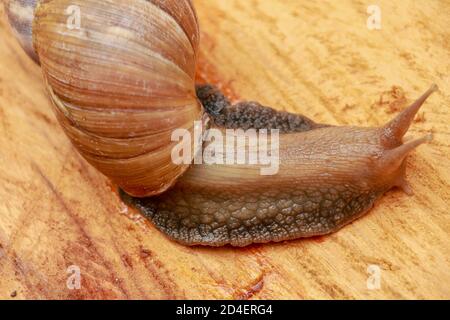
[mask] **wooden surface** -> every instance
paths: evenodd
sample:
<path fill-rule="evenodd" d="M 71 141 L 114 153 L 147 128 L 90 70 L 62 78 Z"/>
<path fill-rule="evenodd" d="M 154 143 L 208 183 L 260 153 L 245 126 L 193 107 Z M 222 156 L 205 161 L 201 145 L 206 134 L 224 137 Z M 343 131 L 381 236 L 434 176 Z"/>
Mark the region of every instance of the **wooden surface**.
<path fill-rule="evenodd" d="M 390 191 L 368 215 L 330 236 L 326 237 L 244 248 L 188 248 L 169 241 L 134 211 L 123 205 L 115 192 L 115 187 L 82 159 L 70 144 L 55 120 L 45 93 L 39 69 L 19 49 L 6 24 L 3 9 L 0 16 L 0 298 L 14 299 L 33 298 L 298 298 L 450 298 L 449 183 L 450 121 L 450 2 L 446 0 L 422 1 L 377 1 L 382 11 L 382 29 L 370 31 L 366 26 L 368 1 L 333 1 L 325 2 L 260 0 L 195 0 L 203 32 L 200 78 L 221 83 L 233 96 L 257 100 L 284 110 L 301 112 L 321 122 L 374 126 L 384 123 L 435 82 L 442 89 L 428 101 L 410 131 L 410 135 L 418 136 L 434 131 L 434 140 L 409 156 L 407 174 L 415 193 L 411 198 L 398 190 Z M 66 284 L 70 265 L 79 266 L 81 273 L 81 290 L 70 290 Z M 381 288 L 369 291 L 367 283 L 369 265 L 377 265 L 381 270 Z"/>

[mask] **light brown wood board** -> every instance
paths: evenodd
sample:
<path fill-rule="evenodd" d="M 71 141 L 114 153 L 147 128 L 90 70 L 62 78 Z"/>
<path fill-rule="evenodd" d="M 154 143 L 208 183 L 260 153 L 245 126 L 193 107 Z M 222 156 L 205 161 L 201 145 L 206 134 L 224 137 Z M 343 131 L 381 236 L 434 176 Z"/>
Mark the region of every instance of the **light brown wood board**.
<path fill-rule="evenodd" d="M 441 90 L 431 97 L 410 130 L 410 135 L 419 136 L 433 131 L 435 140 L 417 149 L 408 159 L 407 176 L 416 194 L 410 197 L 398 190 L 389 191 L 366 216 L 330 236 L 242 248 L 192 248 L 179 245 L 169 240 L 136 212 L 122 204 L 112 184 L 80 157 L 63 133 L 51 110 L 39 69 L 24 54 L 11 34 L 1 7 L 0 17 L 0 298 L 15 299 L 49 298 L 100 299 L 250 298 L 254 299 L 359 298 L 450 298 L 449 185 L 450 123 L 450 2 L 446 0 L 422 1 L 377 1 L 382 13 L 381 30 L 368 30 L 366 23 L 368 2 L 364 1 L 195 0 L 202 32 L 199 79 L 218 83 L 236 99 L 256 100 L 279 109 L 302 113 L 320 122 L 344 125 L 377 126 L 386 122 L 435 82 Z M 81 274 L 81 290 L 70 290 L 67 286 L 68 266 L 79 266 Z M 377 265 L 381 271 L 380 289 L 368 290 L 369 265 Z"/>

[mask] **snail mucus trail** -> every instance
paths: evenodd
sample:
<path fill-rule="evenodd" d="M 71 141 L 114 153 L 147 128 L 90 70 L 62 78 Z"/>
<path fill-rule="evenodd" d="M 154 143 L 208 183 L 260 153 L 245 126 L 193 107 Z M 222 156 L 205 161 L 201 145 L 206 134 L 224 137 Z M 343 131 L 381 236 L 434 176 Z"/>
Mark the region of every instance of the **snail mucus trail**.
<path fill-rule="evenodd" d="M 195 74 L 199 41 L 199 28 L 193 4 L 188 0 L 80 0 L 10 0 L 5 4 L 9 21 L 27 53 L 40 64 L 55 114 L 65 132 L 82 156 L 92 165 L 120 186 L 122 198 L 139 209 L 161 231 L 174 240 L 187 245 L 204 245 L 217 246 L 229 244 L 237 246 L 328 234 L 337 230 L 366 213 L 387 190 L 397 186 L 412 193 L 405 179 L 406 155 L 419 145 L 431 139 L 429 136 L 403 143 L 402 139 L 419 109 L 432 92 L 438 90 L 435 84 L 415 102 L 387 124 L 378 128 L 321 125 L 303 116 L 274 110 L 254 102 L 242 102 L 232 105 L 217 89 L 208 85 L 195 87 Z M 175 165 L 169 156 L 175 144 L 169 139 L 173 130 L 180 128 L 192 131 L 196 120 L 222 130 L 229 128 L 254 129 L 279 129 L 279 172 L 275 175 L 260 175 L 261 165 Z M 68 30 L 66 8 L 75 4 L 82 13 L 80 30 Z"/>

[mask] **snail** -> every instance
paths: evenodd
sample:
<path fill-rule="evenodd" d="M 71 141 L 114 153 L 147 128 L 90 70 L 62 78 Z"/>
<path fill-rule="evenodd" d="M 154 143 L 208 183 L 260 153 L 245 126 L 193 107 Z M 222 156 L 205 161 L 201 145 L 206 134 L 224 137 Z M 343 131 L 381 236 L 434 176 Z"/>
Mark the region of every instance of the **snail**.
<path fill-rule="evenodd" d="M 10 0 L 6 5 L 9 21 L 27 53 L 41 65 L 43 76 L 58 121 L 78 151 L 86 160 L 120 187 L 122 198 L 139 209 L 160 230 L 172 239 L 186 245 L 235 246 L 286 240 L 332 233 L 365 214 L 384 193 L 394 187 L 399 187 L 411 194 L 411 189 L 405 179 L 406 157 L 416 147 L 431 139 L 431 135 L 403 143 L 402 139 L 419 109 L 437 87 L 433 85 L 416 101 L 384 126 L 371 128 L 319 124 L 304 116 L 275 110 L 255 102 L 240 102 L 233 105 L 215 86 L 195 84 L 195 72 L 200 40 L 198 23 L 194 7 L 190 0 Z M 196 124 L 222 132 L 232 128 L 263 130 L 276 129 L 280 131 L 278 153 L 280 165 L 275 175 L 261 175 L 262 164 L 194 164 L 194 157 L 207 146 L 191 142 L 189 163 L 174 163 L 172 153 L 177 144 L 170 136 L 178 128 L 194 134 Z M 68 9 L 72 5 L 79 11 L 80 26 L 68 27 Z M 250 152 L 259 153 L 258 146 Z"/>

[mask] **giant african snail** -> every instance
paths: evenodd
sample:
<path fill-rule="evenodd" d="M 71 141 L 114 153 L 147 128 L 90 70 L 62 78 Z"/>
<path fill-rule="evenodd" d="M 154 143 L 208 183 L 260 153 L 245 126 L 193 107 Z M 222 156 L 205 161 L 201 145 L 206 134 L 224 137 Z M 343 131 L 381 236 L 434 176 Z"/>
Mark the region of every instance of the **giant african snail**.
<path fill-rule="evenodd" d="M 389 123 L 379 128 L 342 127 L 319 125 L 305 117 L 276 111 L 253 102 L 243 102 L 233 106 L 218 90 L 208 86 L 195 87 L 194 81 L 199 40 L 199 30 L 193 5 L 187 0 L 41 0 L 34 10 L 37 0 L 10 0 L 6 6 L 10 22 L 26 51 L 40 63 L 57 118 L 68 136 L 86 160 L 125 190 L 122 197 L 134 204 L 162 231 L 173 239 L 185 244 L 219 245 L 230 244 L 240 246 L 256 242 L 277 241 L 331 233 L 364 214 L 383 193 L 396 185 L 410 191 L 405 179 L 405 158 L 410 151 L 431 137 L 425 137 L 402 144 L 402 139 L 420 106 L 437 87 L 433 85 L 426 93 Z M 279 154 L 280 161 L 278 174 L 272 176 L 260 175 L 261 165 L 201 165 L 175 164 L 170 156 L 176 142 L 171 140 L 171 133 L 180 127 L 193 132 L 194 121 L 229 128 L 277 128 L 281 130 Z M 76 5 L 81 15 L 79 28 L 67 28 L 67 9 Z"/>

